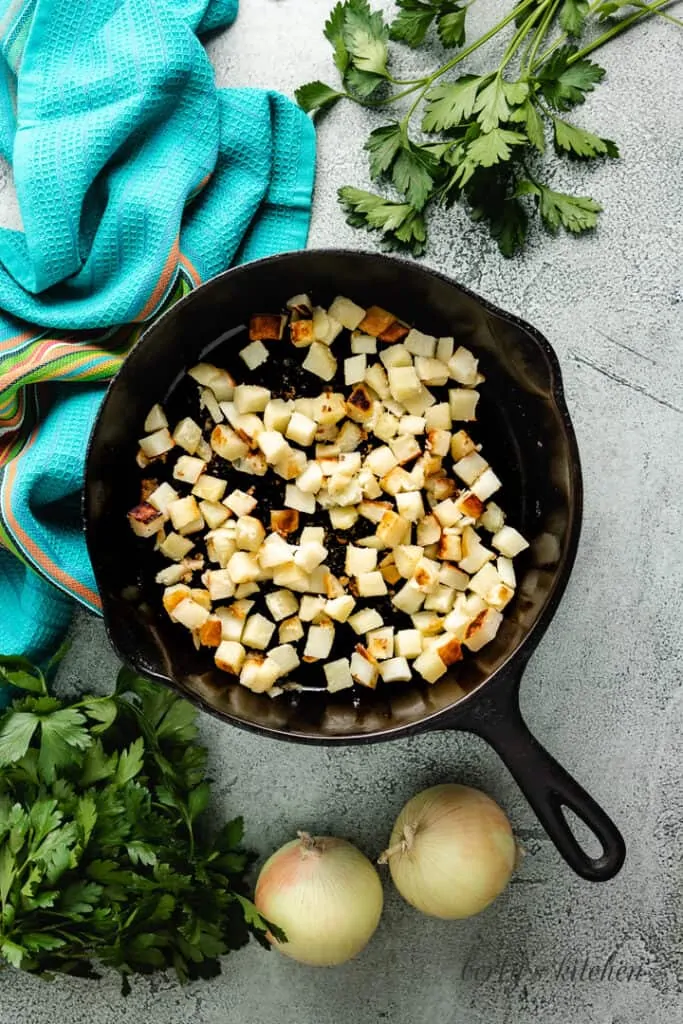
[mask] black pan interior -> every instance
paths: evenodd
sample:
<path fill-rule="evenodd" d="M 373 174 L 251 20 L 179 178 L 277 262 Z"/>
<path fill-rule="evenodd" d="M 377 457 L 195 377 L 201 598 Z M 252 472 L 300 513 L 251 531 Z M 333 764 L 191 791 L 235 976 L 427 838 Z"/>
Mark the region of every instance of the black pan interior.
<path fill-rule="evenodd" d="M 309 251 L 276 257 L 227 272 L 186 298 L 149 329 L 112 383 L 91 439 L 86 480 L 86 524 L 89 548 L 102 598 L 109 636 L 120 655 L 137 669 L 170 682 L 214 712 L 241 725 L 318 740 L 403 732 L 463 699 L 506 663 L 547 613 L 574 555 L 580 515 L 580 476 L 573 434 L 564 405 L 556 359 L 547 343 L 531 329 L 497 311 L 448 280 L 412 264 L 375 255 L 332 251 Z M 306 290 L 324 306 L 339 292 L 364 305 L 380 304 L 427 333 L 452 336 L 475 351 L 487 380 L 481 391 L 479 423 L 471 430 L 504 483 L 499 497 L 510 522 L 535 542 L 530 553 L 517 560 L 518 590 L 496 639 L 434 686 L 420 683 L 357 693 L 346 691 L 332 697 L 314 693 L 295 693 L 273 699 L 248 692 L 213 669 L 210 654 L 194 651 L 183 628 L 172 624 L 159 608 L 160 588 L 154 582 L 154 560 L 127 527 L 125 512 L 139 500 L 140 474 L 134 462 L 144 417 L 154 401 L 165 401 L 172 417 L 193 413 L 194 390 L 181 383 L 184 372 L 205 354 L 244 381 L 263 383 L 274 391 L 293 387 L 298 394 L 319 392 L 318 383 L 299 370 L 300 357 L 283 345 L 286 362 L 274 354 L 264 366 L 249 374 L 237 354 L 246 342 L 245 326 L 251 313 L 277 311 L 290 295 Z M 340 656 L 351 641 L 342 630 L 333 656 Z M 255 481 L 236 473 L 233 485 L 245 488 Z"/>

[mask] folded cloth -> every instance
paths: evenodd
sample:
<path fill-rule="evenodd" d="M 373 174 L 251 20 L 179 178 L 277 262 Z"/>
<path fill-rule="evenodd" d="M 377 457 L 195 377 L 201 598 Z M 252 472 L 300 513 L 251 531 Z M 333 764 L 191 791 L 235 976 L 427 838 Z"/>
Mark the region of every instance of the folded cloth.
<path fill-rule="evenodd" d="M 197 36 L 233 22 L 238 0 L 0 0 L 0 152 L 12 165 L 24 231 L 0 230 L 0 517 L 0 653 L 19 653 L 39 660 L 57 645 L 68 625 L 74 598 L 97 613 L 100 603 L 80 524 L 80 497 L 87 440 L 107 381 L 149 320 L 187 291 L 230 265 L 306 244 L 315 161 L 314 129 L 302 111 L 280 94 L 249 89 L 216 89 L 212 66 Z"/>

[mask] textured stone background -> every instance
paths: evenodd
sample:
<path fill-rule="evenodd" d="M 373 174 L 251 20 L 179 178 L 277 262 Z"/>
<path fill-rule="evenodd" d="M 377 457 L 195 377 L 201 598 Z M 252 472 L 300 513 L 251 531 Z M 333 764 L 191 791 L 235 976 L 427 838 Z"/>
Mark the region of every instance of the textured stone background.
<path fill-rule="evenodd" d="M 343 968 L 310 969 L 252 947 L 229 958 L 222 979 L 181 990 L 170 977 L 139 982 L 128 1001 L 120 997 L 116 980 L 107 976 L 98 985 L 62 979 L 50 985 L 10 972 L 0 980 L 0 1024 L 258 1024 L 335 1024 L 346 1021 L 443 1024 L 575 1024 L 676 1024 L 683 1019 L 683 806 L 680 757 L 683 749 L 682 630 L 683 415 L 681 133 L 683 126 L 683 35 L 662 21 L 641 27 L 600 54 L 609 78 L 579 112 L 577 121 L 619 142 L 623 159 L 606 165 L 558 168 L 554 182 L 594 196 L 606 206 L 599 231 L 590 239 L 535 237 L 525 257 L 510 263 L 457 211 L 433 222 L 428 262 L 537 325 L 550 338 L 559 356 L 583 458 L 586 492 L 585 525 L 576 568 L 559 612 L 528 670 L 523 690 L 524 712 L 537 735 L 615 817 L 629 843 L 626 866 L 614 882 L 595 886 L 580 880 L 564 865 L 496 755 L 474 736 L 439 734 L 357 749 L 315 749 L 259 739 L 203 717 L 202 730 L 211 753 L 219 813 L 245 812 L 249 840 L 264 854 L 303 828 L 346 835 L 373 856 L 382 848 L 396 812 L 414 791 L 441 780 L 455 779 L 482 786 L 504 805 L 528 854 L 506 894 L 481 916 L 461 924 L 419 917 L 388 888 L 386 908 L 378 933 L 363 955 Z M 320 32 L 332 0 L 244 0 L 237 25 L 209 45 L 220 83 L 274 87 L 289 93 L 304 79 L 333 79 L 330 56 Z M 371 239 L 346 227 L 334 198 L 339 184 L 366 184 L 366 163 L 360 147 L 377 116 L 346 106 L 331 113 L 320 126 L 319 170 L 310 245 L 372 247 Z M 104 688 L 116 669 L 99 622 L 81 615 L 63 674 L 65 686 Z M 631 980 L 581 981 L 581 964 L 602 965 L 609 954 L 641 974 Z M 481 1 L 470 15 L 481 26 L 505 11 L 506 3 Z M 12 199 L 6 176 L 0 182 L 3 221 L 12 222 Z"/>

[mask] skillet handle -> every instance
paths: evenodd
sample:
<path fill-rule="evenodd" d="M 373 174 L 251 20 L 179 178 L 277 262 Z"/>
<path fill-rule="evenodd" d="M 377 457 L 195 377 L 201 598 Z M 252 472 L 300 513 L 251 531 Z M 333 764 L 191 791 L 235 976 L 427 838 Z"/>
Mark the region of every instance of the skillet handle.
<path fill-rule="evenodd" d="M 625 843 L 617 827 L 589 794 L 541 745 L 530 732 L 521 715 L 518 693 L 522 671 L 514 676 L 492 681 L 471 709 L 466 705 L 453 726 L 478 734 L 493 747 L 507 766 L 561 855 L 577 874 L 590 881 L 607 881 L 618 873 L 625 859 Z M 584 851 L 574 835 L 562 809 L 568 808 L 581 819 L 602 845 L 602 853 L 593 859 Z"/>

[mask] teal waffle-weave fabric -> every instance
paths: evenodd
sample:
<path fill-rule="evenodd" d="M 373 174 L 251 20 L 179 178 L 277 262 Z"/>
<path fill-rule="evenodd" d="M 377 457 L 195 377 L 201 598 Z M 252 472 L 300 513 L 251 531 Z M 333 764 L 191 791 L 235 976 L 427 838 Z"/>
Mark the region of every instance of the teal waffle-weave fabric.
<path fill-rule="evenodd" d="M 68 625 L 74 599 L 98 612 L 99 601 L 79 519 L 85 449 L 105 385 L 142 329 L 166 305 L 229 265 L 306 245 L 315 164 L 315 138 L 310 120 L 290 101 L 277 93 L 237 87 L 218 90 L 200 35 L 231 24 L 237 13 L 237 0 L 0 0 L 0 151 L 12 165 L 24 231 L 0 229 L 0 625 L 0 653 L 23 654 L 39 660 L 56 647 Z"/>

